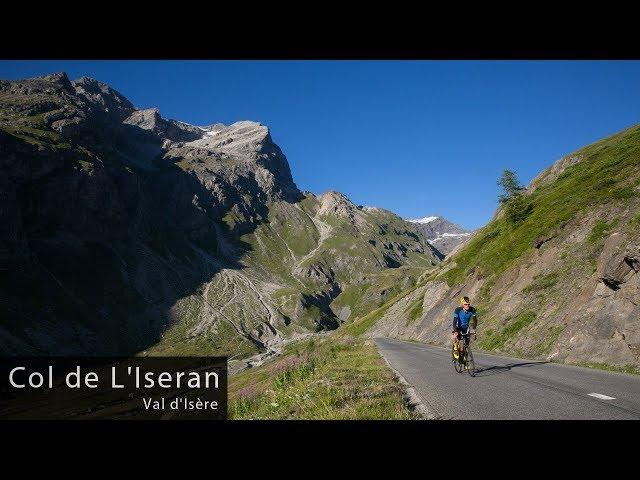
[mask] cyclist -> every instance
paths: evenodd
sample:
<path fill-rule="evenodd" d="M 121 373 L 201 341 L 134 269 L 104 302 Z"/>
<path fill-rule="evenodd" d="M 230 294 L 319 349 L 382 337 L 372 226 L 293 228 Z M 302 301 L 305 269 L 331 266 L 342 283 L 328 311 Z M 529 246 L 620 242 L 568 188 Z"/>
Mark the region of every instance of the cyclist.
<path fill-rule="evenodd" d="M 453 356 L 457 359 L 459 355 L 464 353 L 464 348 L 469 344 L 470 338 L 470 334 L 475 334 L 475 330 L 477 326 L 477 313 L 475 308 L 470 305 L 470 301 L 468 296 L 461 297 L 461 305 L 455 309 L 453 316 L 453 326 L 452 337 L 454 348 Z M 464 340 L 460 345 L 459 340 L 464 338 Z M 471 330 L 470 327 L 470 321 L 471 323 Z"/>

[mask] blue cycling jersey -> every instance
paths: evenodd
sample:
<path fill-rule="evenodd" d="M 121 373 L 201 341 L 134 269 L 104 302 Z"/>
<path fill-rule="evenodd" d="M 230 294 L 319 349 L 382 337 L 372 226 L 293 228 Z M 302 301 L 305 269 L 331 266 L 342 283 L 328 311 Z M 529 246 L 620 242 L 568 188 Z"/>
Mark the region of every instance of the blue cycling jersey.
<path fill-rule="evenodd" d="M 455 330 L 458 328 L 464 331 L 468 329 L 470 320 L 475 317 L 477 318 L 477 314 L 475 308 L 471 307 L 466 311 L 461 307 L 457 307 L 454 312 L 453 317 L 453 329 Z"/>

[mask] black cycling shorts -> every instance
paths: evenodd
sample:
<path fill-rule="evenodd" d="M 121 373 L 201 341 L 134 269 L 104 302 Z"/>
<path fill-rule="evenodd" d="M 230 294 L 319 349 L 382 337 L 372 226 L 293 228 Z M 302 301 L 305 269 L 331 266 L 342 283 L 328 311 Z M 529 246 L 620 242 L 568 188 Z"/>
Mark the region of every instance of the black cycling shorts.
<path fill-rule="evenodd" d="M 456 330 L 457 334 L 457 339 L 459 340 L 462 338 L 464 338 L 464 342 L 465 346 L 468 346 L 470 342 L 471 333 L 463 334 L 461 329 L 458 329 Z"/>

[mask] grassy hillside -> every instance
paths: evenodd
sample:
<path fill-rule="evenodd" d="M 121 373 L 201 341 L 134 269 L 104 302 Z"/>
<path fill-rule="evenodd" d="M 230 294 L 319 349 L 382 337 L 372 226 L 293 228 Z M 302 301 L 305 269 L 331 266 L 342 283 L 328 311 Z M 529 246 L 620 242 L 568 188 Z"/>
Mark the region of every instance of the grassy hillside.
<path fill-rule="evenodd" d="M 443 266 L 450 262 L 455 263 L 454 267 L 438 276 L 451 285 L 459 283 L 476 267 L 481 268 L 484 275 L 497 276 L 505 271 L 524 254 L 534 248 L 533 241 L 551 235 L 576 216 L 592 210 L 601 205 L 610 204 L 624 205 L 630 200 L 639 197 L 640 173 L 640 126 L 636 126 L 588 146 L 571 155 L 581 158 L 579 162 L 569 167 L 554 181 L 545 184 L 543 176 L 540 180 L 541 185 L 528 195 L 527 199 L 533 207 L 532 212 L 524 221 L 512 226 L 503 216 L 492 221 L 473 237 L 469 244 Z M 609 223 L 603 219 L 594 230 L 592 240 L 596 241 L 613 226 L 615 218 L 611 218 Z"/>
<path fill-rule="evenodd" d="M 637 266 L 640 232 L 640 126 L 635 126 L 572 153 L 541 173 L 523 193 L 522 203 L 529 206 L 527 215 L 519 221 L 511 221 L 500 208 L 492 220 L 475 234 L 463 248 L 423 276 L 415 285 L 402 291 L 375 310 L 359 317 L 346 327 L 354 335 L 389 335 L 443 344 L 447 343 L 451 312 L 457 306 L 460 294 L 468 294 L 480 313 L 480 325 L 477 345 L 483 349 L 530 357 L 593 365 L 603 365 L 628 371 L 640 366 L 640 314 L 636 299 L 640 289 Z M 605 281 L 608 274 L 616 279 Z"/>

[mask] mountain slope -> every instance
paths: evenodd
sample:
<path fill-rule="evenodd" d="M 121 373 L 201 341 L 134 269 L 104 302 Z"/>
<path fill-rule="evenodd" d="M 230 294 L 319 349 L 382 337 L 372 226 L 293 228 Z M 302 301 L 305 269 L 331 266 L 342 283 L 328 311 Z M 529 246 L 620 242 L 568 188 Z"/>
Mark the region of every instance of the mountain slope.
<path fill-rule="evenodd" d="M 637 300 L 640 288 L 640 127 L 636 126 L 588 146 L 560 160 L 539 175 L 526 190 L 524 198 L 532 207 L 525 219 L 514 225 L 500 208 L 491 222 L 477 232 L 463 248 L 449 257 L 418 286 L 404 292 L 375 314 L 355 321 L 369 335 L 392 335 L 407 338 L 415 338 L 443 345 L 448 343 L 452 312 L 462 294 L 471 296 L 480 313 L 478 344 L 485 349 L 523 356 L 575 363 L 637 367 L 640 363 L 640 307 Z"/>
<path fill-rule="evenodd" d="M 424 269 L 439 263 L 439 255 L 413 225 L 384 210 L 358 208 L 338 192 L 318 196 L 299 191 L 292 178 L 288 163 L 266 126 L 249 121 L 200 127 L 162 118 L 157 109 L 138 109 L 108 85 L 87 77 L 71 82 L 64 73 L 33 79 L 0 82 L 0 193 L 3 199 L 0 219 L 0 354 L 127 354 L 143 351 L 159 354 L 223 354 L 240 358 L 271 350 L 285 340 L 320 330 L 334 329 L 354 311 L 368 311 L 413 282 Z"/>
<path fill-rule="evenodd" d="M 472 233 L 442 217 L 436 216 L 429 216 L 418 219 L 410 220 L 407 221 L 414 223 L 425 235 L 431 244 L 437 248 L 441 252 L 445 255 L 449 254 L 469 239 Z"/>

